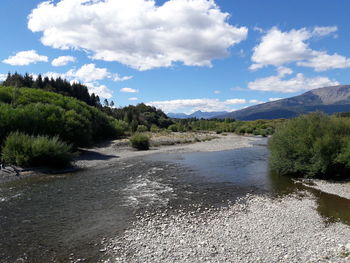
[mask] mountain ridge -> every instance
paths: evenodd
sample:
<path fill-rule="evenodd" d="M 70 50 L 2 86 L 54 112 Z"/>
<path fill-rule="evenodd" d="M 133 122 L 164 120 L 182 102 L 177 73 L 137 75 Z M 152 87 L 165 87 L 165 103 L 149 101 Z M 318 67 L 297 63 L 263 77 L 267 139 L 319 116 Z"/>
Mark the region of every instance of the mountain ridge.
<path fill-rule="evenodd" d="M 279 118 L 290 118 L 298 116 L 298 115 L 314 111 L 321 111 L 330 114 L 341 112 L 350 111 L 350 85 L 339 85 L 335 86 L 332 86 L 315 89 L 306 92 L 300 95 L 284 99 L 277 100 L 272 102 L 268 102 L 243 109 L 226 114 L 215 116 L 217 118 L 234 118 L 240 120 L 272 119 Z"/>
<path fill-rule="evenodd" d="M 179 113 L 168 113 L 167 116 L 171 118 L 184 119 L 188 118 L 207 119 L 214 118 L 217 116 L 223 115 L 228 113 L 230 112 L 224 111 L 210 112 L 206 112 L 199 110 L 191 114 Z"/>

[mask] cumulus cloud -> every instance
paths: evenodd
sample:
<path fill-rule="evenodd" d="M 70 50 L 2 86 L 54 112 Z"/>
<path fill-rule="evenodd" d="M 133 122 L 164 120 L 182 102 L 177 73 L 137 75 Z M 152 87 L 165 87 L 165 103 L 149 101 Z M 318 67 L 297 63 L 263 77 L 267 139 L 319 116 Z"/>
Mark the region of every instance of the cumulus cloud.
<path fill-rule="evenodd" d="M 246 39 L 248 32 L 246 27 L 231 26 L 228 22 L 229 14 L 222 12 L 213 0 L 169 0 L 161 5 L 156 5 L 156 1 L 142 0 L 117 1 L 112 0 L 62 0 L 56 3 L 48 1 L 42 3 L 32 10 L 28 18 L 28 28 L 34 32 L 43 32 L 41 41 L 44 45 L 62 49 L 76 48 L 91 51 L 93 59 L 99 59 L 107 61 L 116 61 L 139 70 L 146 70 L 158 67 L 167 67 L 172 66 L 174 62 L 181 62 L 188 66 L 210 66 L 213 59 L 227 57 L 229 53 L 228 49 L 234 45 Z"/>
<path fill-rule="evenodd" d="M 84 64 L 80 69 L 76 70 L 70 70 L 66 73 L 67 77 L 74 78 L 75 78 L 84 82 L 88 82 L 100 80 L 107 78 L 110 74 L 107 69 L 108 68 L 98 68 L 93 64 Z"/>
<path fill-rule="evenodd" d="M 214 94 L 220 94 L 222 92 L 219 90 L 214 90 Z"/>
<path fill-rule="evenodd" d="M 304 76 L 302 73 L 298 73 L 294 78 L 284 79 L 279 75 L 262 78 L 256 80 L 248 83 L 248 88 L 252 90 L 265 91 L 271 91 L 285 93 L 292 93 L 296 92 L 309 90 L 322 87 L 337 85 L 339 85 L 339 82 L 330 79 L 326 77 L 313 77 L 309 78 Z"/>
<path fill-rule="evenodd" d="M 138 90 L 132 88 L 124 87 L 125 88 L 121 88 L 120 91 L 120 92 L 127 93 L 138 93 Z"/>
<path fill-rule="evenodd" d="M 307 61 L 302 61 L 297 63 L 298 66 L 310 67 L 314 69 L 314 70 L 318 72 L 325 71 L 330 69 L 339 68 L 337 69 L 346 68 L 350 68 L 350 59 L 343 56 L 337 54 L 331 55 L 330 55 L 325 52 L 319 52 L 315 51 L 314 53 L 313 51 L 314 57 L 310 59 Z"/>
<path fill-rule="evenodd" d="M 171 112 L 180 112 L 191 113 L 199 110 L 212 112 L 210 111 L 232 111 L 232 105 L 247 103 L 245 99 L 231 99 L 223 101 L 216 99 L 202 98 L 204 99 L 179 99 L 175 100 L 157 101 L 146 103 L 148 105 L 157 107 L 168 113 Z"/>
<path fill-rule="evenodd" d="M 139 99 L 136 97 L 132 97 L 127 99 L 130 101 L 137 101 Z"/>
<path fill-rule="evenodd" d="M 74 82 L 78 82 L 82 83 L 88 87 L 90 93 L 94 93 L 98 95 L 103 98 L 107 98 L 108 99 L 112 97 L 112 91 L 108 89 L 105 85 L 101 85 L 97 82 L 104 79 L 110 79 L 114 81 L 123 81 L 128 80 L 132 78 L 132 76 L 127 76 L 123 77 L 116 73 L 111 73 L 105 68 L 99 68 L 94 64 L 86 64 L 81 67 L 77 69 L 72 69 L 64 73 L 48 72 L 42 75 L 47 77 L 56 79 L 59 77 L 63 79 L 66 79 L 72 83 Z"/>
<path fill-rule="evenodd" d="M 97 94 L 99 97 L 108 99 L 112 98 L 113 94 L 113 92 L 104 85 L 100 85 L 96 83 L 84 83 L 88 88 L 90 94 L 93 93 Z"/>
<path fill-rule="evenodd" d="M 296 62 L 298 66 L 310 67 L 317 71 L 322 71 L 339 68 L 346 68 L 350 67 L 350 59 L 337 54 L 330 55 L 323 51 L 319 51 L 311 49 L 307 41 L 314 37 L 322 37 L 337 31 L 337 27 L 316 27 L 312 30 L 304 28 L 298 30 L 293 29 L 288 32 L 283 32 L 276 27 L 273 27 L 263 36 L 261 41 L 253 50 L 253 54 L 251 59 L 253 63 L 250 67 L 251 70 L 259 69 L 269 65 L 280 67 L 287 64 Z"/>
<path fill-rule="evenodd" d="M 101 80 L 106 79 L 110 79 L 114 81 L 125 81 L 130 79 L 134 77 L 130 76 L 120 76 L 119 74 L 115 73 L 110 73 L 107 68 L 99 68 L 94 64 L 86 64 L 77 69 L 72 69 L 64 73 L 50 72 L 45 73 L 44 75 L 49 77 L 53 77 L 55 79 L 59 77 L 72 81 L 81 82 L 83 83 L 88 82 L 92 82 Z"/>
<path fill-rule="evenodd" d="M 51 62 L 52 66 L 58 67 L 59 66 L 64 66 L 68 64 L 70 62 L 75 62 L 76 60 L 76 58 L 72 56 L 61 56 L 56 58 Z"/>
<path fill-rule="evenodd" d="M 5 81 L 7 77 L 7 74 L 0 74 L 0 82 Z"/>
<path fill-rule="evenodd" d="M 48 57 L 46 56 L 40 55 L 34 50 L 29 50 L 27 51 L 21 51 L 15 54 L 15 55 L 3 60 L 2 62 L 13 66 L 26 66 L 34 63 L 34 64 L 38 62 L 46 62 L 48 61 Z"/>

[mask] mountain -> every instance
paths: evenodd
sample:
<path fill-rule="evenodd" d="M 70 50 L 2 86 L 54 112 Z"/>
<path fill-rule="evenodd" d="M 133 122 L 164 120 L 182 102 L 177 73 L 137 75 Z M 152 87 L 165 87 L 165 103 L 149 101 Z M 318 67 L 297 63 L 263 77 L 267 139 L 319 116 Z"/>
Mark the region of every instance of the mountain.
<path fill-rule="evenodd" d="M 330 114 L 341 112 L 350 112 L 350 85 L 340 85 L 338 86 L 334 86 L 315 89 L 298 96 L 252 106 L 241 110 L 217 116 L 219 118 L 234 118 L 240 120 L 272 119 L 279 118 L 291 118 L 303 114 L 315 111 L 321 111 Z"/>
<path fill-rule="evenodd" d="M 188 115 L 183 113 L 168 113 L 167 116 L 171 118 L 184 119 L 188 118 L 207 119 L 214 118 L 217 116 L 226 114 L 229 113 L 225 111 L 219 112 L 202 112 L 200 110 Z"/>

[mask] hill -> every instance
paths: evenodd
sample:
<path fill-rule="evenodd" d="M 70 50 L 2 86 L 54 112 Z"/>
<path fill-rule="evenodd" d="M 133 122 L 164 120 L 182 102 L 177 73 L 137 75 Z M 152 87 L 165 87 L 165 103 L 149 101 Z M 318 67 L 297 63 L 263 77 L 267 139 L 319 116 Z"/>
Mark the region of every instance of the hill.
<path fill-rule="evenodd" d="M 229 113 L 225 111 L 219 112 L 203 112 L 199 110 L 191 114 L 177 113 L 168 113 L 167 116 L 171 118 L 182 119 L 192 118 L 203 119 L 207 119 L 214 118 L 219 115 L 223 115 Z"/>
<path fill-rule="evenodd" d="M 350 85 L 341 85 L 337 86 L 334 86 L 315 89 L 298 96 L 265 103 L 253 106 L 240 110 L 215 117 L 220 118 L 234 118 L 240 120 L 272 119 L 283 118 L 291 118 L 303 114 L 316 111 L 321 111 L 327 114 L 331 114 L 339 112 L 350 112 Z"/>
<path fill-rule="evenodd" d="M 88 105 L 86 103 L 74 98 L 64 96 L 59 94 L 38 89 L 5 87 L 0 87 L 0 146 L 6 138 L 11 132 L 22 132 L 31 135 L 43 135 L 52 137 L 58 136 L 63 140 L 76 146 L 89 146 L 94 142 L 103 139 L 118 137 L 118 121 L 109 116 L 98 109 Z"/>

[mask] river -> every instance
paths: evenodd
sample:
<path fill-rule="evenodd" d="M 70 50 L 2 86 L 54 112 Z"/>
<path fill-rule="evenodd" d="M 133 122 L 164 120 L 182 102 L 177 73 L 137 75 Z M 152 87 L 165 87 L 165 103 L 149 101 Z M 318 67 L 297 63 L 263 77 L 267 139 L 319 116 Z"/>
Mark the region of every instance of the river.
<path fill-rule="evenodd" d="M 147 157 L 119 160 L 109 166 L 84 170 L 70 174 L 34 176 L 25 179 L 0 185 L 0 262 L 14 262 L 18 260 L 25 262 L 96 262 L 104 258 L 101 242 L 108 239 L 122 234 L 125 229 L 132 226 L 137 214 L 142 214 L 146 210 L 170 209 L 175 211 L 179 208 L 188 210 L 200 207 L 225 206 L 248 193 L 278 196 L 296 192 L 303 196 L 305 190 L 316 197 L 319 212 L 327 222 L 339 220 L 350 225 L 350 200 L 306 188 L 302 185 L 293 183 L 289 178 L 277 176 L 270 173 L 268 167 L 268 151 L 266 146 L 267 140 L 262 139 L 255 142 L 253 147 L 217 152 L 204 152 L 173 154 L 155 154 Z"/>

